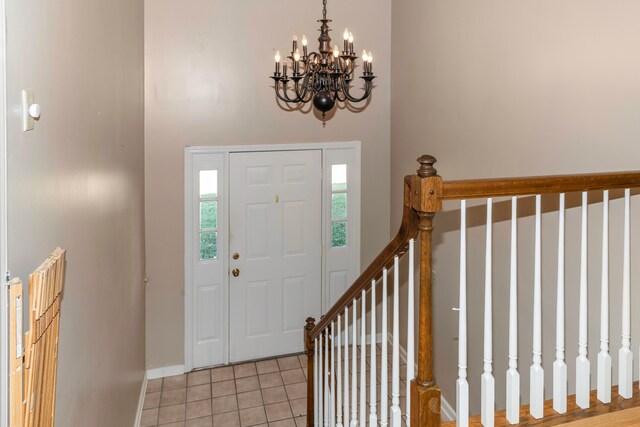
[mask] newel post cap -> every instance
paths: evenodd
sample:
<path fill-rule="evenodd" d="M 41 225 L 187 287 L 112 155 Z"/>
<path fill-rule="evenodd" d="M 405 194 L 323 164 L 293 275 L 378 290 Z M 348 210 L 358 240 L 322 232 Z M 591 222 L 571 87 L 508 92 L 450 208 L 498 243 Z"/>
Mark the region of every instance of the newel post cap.
<path fill-rule="evenodd" d="M 430 155 L 424 154 L 416 160 L 420 163 L 420 167 L 417 171 L 418 177 L 425 178 L 437 175 L 437 170 L 432 166 L 437 162 L 436 158 Z"/>

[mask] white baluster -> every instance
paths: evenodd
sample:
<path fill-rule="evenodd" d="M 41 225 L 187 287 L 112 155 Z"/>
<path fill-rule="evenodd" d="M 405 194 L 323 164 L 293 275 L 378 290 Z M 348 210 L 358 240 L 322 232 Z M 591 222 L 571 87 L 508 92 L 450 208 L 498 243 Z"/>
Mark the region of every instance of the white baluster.
<path fill-rule="evenodd" d="M 609 206 L 609 190 L 603 191 L 603 216 L 602 261 L 601 296 L 601 326 L 600 349 L 598 356 L 597 375 L 597 396 L 600 401 L 608 404 L 611 400 L 611 377 L 612 361 L 609 352 L 609 248 L 609 220 L 608 216 Z"/>
<path fill-rule="evenodd" d="M 622 322 L 621 345 L 619 352 L 619 374 L 618 383 L 620 396 L 626 399 L 633 397 L 633 354 L 631 350 L 631 309 L 630 286 L 630 189 L 625 189 L 625 196 L 624 226 L 623 261 L 623 285 L 622 308 Z"/>
<path fill-rule="evenodd" d="M 486 242 L 485 257 L 485 285 L 484 308 L 484 372 L 481 377 L 481 422 L 486 427 L 490 427 L 494 425 L 495 394 L 495 382 L 492 372 L 492 294 L 491 290 L 492 282 L 492 198 L 487 198 L 487 205 Z"/>
<path fill-rule="evenodd" d="M 458 427 L 468 427 L 469 409 L 469 385 L 467 379 L 467 338 L 466 287 L 467 283 L 466 262 L 466 200 L 462 200 L 460 207 L 461 216 L 460 235 L 460 273 L 459 296 L 459 316 L 458 351 L 458 378 L 456 384 L 456 412 L 457 416 L 456 423 Z"/>
<path fill-rule="evenodd" d="M 320 378 L 319 374 L 320 370 L 319 349 L 319 342 L 318 338 L 315 338 L 314 344 L 314 369 L 313 373 L 314 377 L 314 426 L 318 427 L 320 422 L 319 415 L 320 398 L 319 391 Z"/>
<path fill-rule="evenodd" d="M 399 277 L 398 273 L 399 267 L 399 261 L 397 255 L 394 259 L 394 281 L 393 304 L 393 338 L 392 361 L 392 394 L 391 417 L 391 427 L 401 427 L 401 411 L 399 405 Z"/>
<path fill-rule="evenodd" d="M 336 425 L 339 427 L 343 427 L 342 416 L 342 370 L 341 366 L 342 360 L 342 354 L 341 331 L 341 317 L 339 314 L 337 321 L 337 345 L 335 346 L 337 349 L 337 387 L 336 391 L 337 399 L 336 414 L 337 418 Z"/>
<path fill-rule="evenodd" d="M 579 328 L 578 355 L 576 359 L 576 403 L 580 408 L 585 409 L 589 407 L 590 387 L 590 363 L 587 352 L 588 346 L 588 288 L 587 265 L 588 260 L 587 239 L 588 221 L 587 217 L 588 203 L 587 192 L 582 192 L 582 220 L 581 243 L 580 285 Z"/>
<path fill-rule="evenodd" d="M 331 344 L 330 351 L 331 349 L 330 370 L 330 389 L 331 393 L 330 400 L 330 423 L 331 427 L 335 427 L 336 423 L 336 404 L 335 397 L 337 393 L 339 396 L 339 389 L 336 393 L 335 382 L 335 358 L 336 348 L 334 338 L 334 333 L 336 326 L 335 321 L 332 321 L 331 326 Z"/>
<path fill-rule="evenodd" d="M 319 398 L 317 406 L 318 412 L 317 422 L 319 426 L 324 426 L 324 401 L 325 403 L 324 394 L 324 374 L 323 363 L 324 359 L 323 346 L 323 334 L 321 334 L 318 339 L 319 343 L 319 353 L 318 357 L 317 362 L 318 369 L 316 378 L 317 378 Z"/>
<path fill-rule="evenodd" d="M 360 419 L 359 421 L 360 427 L 366 427 L 367 416 L 366 407 L 366 293 L 363 288 L 361 296 L 361 329 L 360 352 Z"/>
<path fill-rule="evenodd" d="M 565 194 L 561 193 L 559 200 L 559 221 L 558 244 L 558 255 L 557 290 L 556 325 L 556 359 L 553 365 L 553 409 L 557 412 L 561 414 L 565 413 L 567 409 L 567 366 L 565 362 L 565 324 L 564 301 L 565 293 L 564 289 L 565 273 Z"/>
<path fill-rule="evenodd" d="M 387 268 L 383 269 L 382 284 L 382 323 L 381 366 L 381 396 L 380 419 L 380 423 L 382 427 L 386 427 L 388 424 L 388 359 L 387 350 L 388 334 L 387 293 Z"/>
<path fill-rule="evenodd" d="M 351 387 L 352 392 L 351 407 L 351 419 L 350 421 L 351 427 L 358 427 L 357 390 L 357 325 L 358 321 L 357 314 L 357 303 L 355 297 L 353 300 L 353 317 L 352 336 L 353 334 L 352 343 L 352 357 L 351 380 L 352 380 Z"/>
<path fill-rule="evenodd" d="M 519 423 L 520 400 L 520 378 L 517 361 L 518 339 L 517 330 L 518 326 L 517 295 L 517 197 L 512 197 L 511 239 L 510 293 L 509 314 L 509 368 L 506 374 L 506 418 L 511 424 L 515 424 Z"/>
<path fill-rule="evenodd" d="M 410 390 L 411 386 L 411 382 L 414 378 L 414 371 L 415 367 L 414 356 L 414 299 L 414 239 L 411 239 L 409 243 L 409 262 L 408 285 L 408 309 L 407 322 L 406 377 L 406 425 L 410 426 L 410 398 L 411 394 Z"/>
<path fill-rule="evenodd" d="M 535 418 L 543 418 L 544 396 L 544 371 L 541 365 L 542 359 L 542 342 L 541 331 L 542 327 L 541 294 L 541 196 L 536 194 L 535 246 L 534 265 L 534 301 L 533 324 L 533 363 L 530 368 L 530 413 Z"/>
<path fill-rule="evenodd" d="M 325 328 L 325 343 L 324 366 L 324 414 L 323 418 L 325 427 L 330 426 L 330 417 L 329 413 L 330 409 L 329 402 L 330 402 L 329 391 L 329 353 L 330 349 L 329 342 L 329 331 Z"/>
<path fill-rule="evenodd" d="M 344 408 L 343 412 L 344 416 L 344 426 L 349 426 L 350 422 L 349 390 L 349 332 L 349 317 L 348 315 L 349 311 L 348 307 L 345 308 L 344 349 L 344 398 L 343 400 Z"/>
<path fill-rule="evenodd" d="M 370 413 L 369 420 L 370 426 L 377 426 L 377 395 L 376 397 L 377 381 L 376 377 L 377 371 L 377 364 L 376 347 L 377 345 L 376 334 L 376 282 L 374 278 L 371 284 L 371 325 L 370 360 Z"/>

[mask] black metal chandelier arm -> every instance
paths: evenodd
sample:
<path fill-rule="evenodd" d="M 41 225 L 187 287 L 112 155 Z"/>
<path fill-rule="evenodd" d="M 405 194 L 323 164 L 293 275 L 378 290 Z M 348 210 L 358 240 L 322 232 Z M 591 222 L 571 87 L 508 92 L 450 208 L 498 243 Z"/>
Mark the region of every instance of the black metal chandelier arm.
<path fill-rule="evenodd" d="M 297 83 L 299 82 L 294 82 L 295 92 L 298 98 L 297 102 L 308 103 L 312 98 L 312 96 L 306 97 L 309 92 L 308 87 L 308 81 L 310 77 L 309 72 L 303 77 L 301 85 Z M 300 90 L 300 85 L 302 87 Z"/>
<path fill-rule="evenodd" d="M 282 96 L 278 88 L 279 84 L 278 83 L 275 87 L 276 94 L 281 101 L 288 103 L 295 103 L 299 102 L 299 100 L 294 98 L 289 98 L 289 97 L 287 93 L 287 86 L 286 82 L 283 81 L 282 88 L 283 86 L 282 92 Z"/>
<path fill-rule="evenodd" d="M 372 90 L 373 84 L 371 79 L 365 79 L 365 91 L 363 95 L 359 98 L 353 97 L 350 93 L 350 87 L 347 82 L 343 80 L 342 85 L 342 91 L 344 94 L 346 99 L 353 103 L 358 103 L 368 98 Z"/>

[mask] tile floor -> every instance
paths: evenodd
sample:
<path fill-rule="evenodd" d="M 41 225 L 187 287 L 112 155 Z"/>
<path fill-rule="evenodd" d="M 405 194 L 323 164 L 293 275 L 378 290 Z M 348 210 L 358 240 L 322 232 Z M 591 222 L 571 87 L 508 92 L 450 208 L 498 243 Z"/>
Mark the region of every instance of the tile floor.
<path fill-rule="evenodd" d="M 143 410 L 141 427 L 156 426 L 172 426 L 193 427 L 198 426 L 217 427 L 221 426 L 230 427 L 268 426 L 273 427 L 297 427 L 306 425 L 307 355 L 291 356 L 197 371 L 182 375 L 157 379 L 149 381 Z M 400 368 L 401 377 L 400 386 L 400 407 L 403 415 L 405 411 L 406 395 L 406 384 L 405 379 L 406 365 L 402 364 Z M 381 367 L 380 350 L 378 350 L 377 366 L 377 386 L 378 416 L 380 405 L 380 381 Z M 391 378 L 391 355 L 389 355 L 388 373 Z M 365 391 L 369 400 L 369 384 Z M 370 371 L 370 363 L 367 357 L 367 370 Z M 369 383 L 369 372 L 365 376 Z M 391 393 L 391 382 L 387 388 Z M 391 406 L 391 395 L 387 403 Z"/>

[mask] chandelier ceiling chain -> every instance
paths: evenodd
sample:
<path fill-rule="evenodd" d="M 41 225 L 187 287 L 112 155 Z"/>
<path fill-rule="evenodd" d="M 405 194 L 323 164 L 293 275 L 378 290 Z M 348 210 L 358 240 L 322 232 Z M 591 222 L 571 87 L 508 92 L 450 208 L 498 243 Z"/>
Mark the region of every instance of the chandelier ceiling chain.
<path fill-rule="evenodd" d="M 294 34 L 291 54 L 285 58 L 281 72 L 280 63 L 282 59 L 278 50 L 275 56 L 275 71 L 271 77 L 274 81 L 275 92 L 278 99 L 286 103 L 304 105 L 311 101 L 316 109 L 321 112 L 324 120 L 326 113 L 335 107 L 336 101 L 344 103 L 359 103 L 368 98 L 372 92 L 374 76 L 372 69 L 373 58 L 371 53 L 363 49 L 362 58 L 362 63 L 363 74 L 359 77 L 364 80 L 364 94 L 360 97 L 355 97 L 350 93 L 358 57 L 355 53 L 353 34 L 346 28 L 343 34 L 344 44 L 342 52 L 336 44 L 332 50 L 329 24 L 331 20 L 327 18 L 327 0 L 323 0 L 323 17 L 320 21 L 320 35 L 318 39 L 318 52 L 308 52 L 308 41 L 305 34 L 302 38 L 302 54 L 299 49 L 297 36 Z M 292 72 L 292 77 L 287 76 L 289 67 Z"/>

